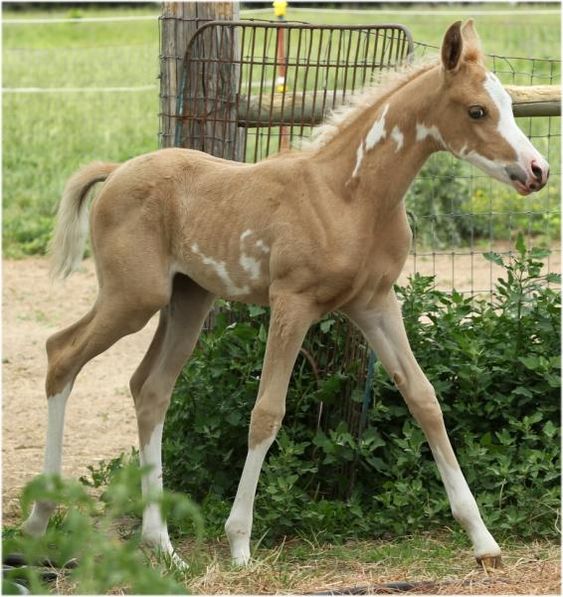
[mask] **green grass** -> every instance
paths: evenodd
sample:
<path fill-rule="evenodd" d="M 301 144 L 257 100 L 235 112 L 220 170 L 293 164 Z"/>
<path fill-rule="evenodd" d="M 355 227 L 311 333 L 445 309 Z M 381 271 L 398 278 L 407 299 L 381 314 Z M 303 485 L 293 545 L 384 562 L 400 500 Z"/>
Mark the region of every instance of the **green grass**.
<path fill-rule="evenodd" d="M 94 160 L 120 161 L 157 148 L 159 124 L 158 77 L 159 68 L 158 25 L 156 20 L 138 22 L 37 24 L 27 25 L 3 24 L 3 84 L 4 88 L 25 87 L 96 87 L 151 86 L 149 90 L 117 93 L 77 92 L 37 94 L 5 93 L 3 105 L 4 251 L 7 256 L 44 253 L 53 223 L 53 214 L 66 179 L 79 166 Z M 512 16 L 477 16 L 477 24 L 487 52 L 508 55 L 558 58 L 560 45 L 559 19 L 551 15 L 518 15 L 522 5 L 511 6 Z M 438 45 L 445 29 L 457 16 L 412 16 L 407 7 L 400 13 L 370 12 L 364 16 L 343 11 L 323 14 L 290 7 L 288 18 L 305 21 L 343 24 L 385 22 L 399 22 L 410 28 L 416 41 Z M 158 10 L 138 7 L 94 9 L 90 8 L 12 11 L 9 5 L 4 5 L 4 19 L 49 17 L 158 15 Z M 553 165 L 560 163 L 560 119 L 536 119 L 533 124 L 540 148 L 547 152 Z M 530 83 L 529 62 L 513 61 L 508 69 L 517 71 L 500 75 L 505 82 Z M 559 82 L 559 68 L 549 72 L 546 64 L 534 63 L 534 82 Z M 551 208 L 559 203 L 559 179 L 555 175 L 549 193 L 543 191 L 544 200 Z M 240 16 L 271 17 L 269 10 L 262 14 L 243 12 Z M 250 136 L 248 152 L 253 153 L 255 140 Z M 459 18 L 469 15 L 468 7 L 463 7 Z M 550 133 L 549 149 L 544 136 Z M 481 5 L 473 5 L 472 10 L 483 9 Z"/>

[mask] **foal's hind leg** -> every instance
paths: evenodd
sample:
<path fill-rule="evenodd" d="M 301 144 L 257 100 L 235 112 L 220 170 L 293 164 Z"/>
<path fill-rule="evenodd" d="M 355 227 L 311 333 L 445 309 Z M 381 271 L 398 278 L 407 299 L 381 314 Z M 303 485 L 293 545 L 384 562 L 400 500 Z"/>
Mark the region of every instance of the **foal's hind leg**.
<path fill-rule="evenodd" d="M 476 559 L 493 568 L 500 563 L 500 548 L 486 527 L 480 515 L 478 507 L 461 470 L 447 434 L 441 410 L 434 389 L 422 371 L 411 351 L 402 318 L 400 306 L 394 293 L 392 291 L 386 299 L 372 308 L 352 308 L 344 310 L 364 334 L 390 376 L 403 396 L 409 409 L 425 433 L 444 484 L 453 515 L 464 528 L 472 541 Z"/>
<path fill-rule="evenodd" d="M 138 281 L 142 272 L 137 272 L 133 266 L 130 270 L 130 278 L 108 279 L 106 285 L 101 287 L 98 299 L 91 311 L 76 323 L 50 337 L 47 342 L 48 368 L 46 383 L 46 392 L 48 400 L 48 414 L 47 437 L 43 473 L 48 474 L 60 474 L 61 468 L 65 407 L 76 377 L 84 365 L 95 356 L 105 351 L 123 336 L 140 330 L 155 312 L 169 301 L 170 291 L 169 277 L 164 274 L 145 279 L 146 286 L 140 286 Z M 28 535 L 43 535 L 55 505 L 48 502 L 36 502 L 22 528 Z"/>
<path fill-rule="evenodd" d="M 162 491 L 161 443 L 164 418 L 175 382 L 185 362 L 191 355 L 203 324 L 215 297 L 185 276 L 179 275 L 174 279 L 171 303 L 161 310 L 158 329 L 145 357 L 131 379 L 130 386 L 135 403 L 139 433 L 141 466 L 151 465 L 152 469 L 143 477 L 142 488 L 143 496 L 152 495 L 157 497 Z M 143 516 L 142 536 L 144 541 L 159 548 L 164 552 L 175 556 L 169 539 L 166 523 L 161 514 L 159 505 L 154 503 L 146 507 Z"/>

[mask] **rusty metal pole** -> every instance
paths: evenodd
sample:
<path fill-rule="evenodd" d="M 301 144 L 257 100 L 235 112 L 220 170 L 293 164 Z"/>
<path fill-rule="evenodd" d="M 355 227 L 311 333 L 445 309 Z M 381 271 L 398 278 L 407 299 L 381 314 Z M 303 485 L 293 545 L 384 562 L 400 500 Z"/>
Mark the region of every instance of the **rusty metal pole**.
<path fill-rule="evenodd" d="M 229 98 L 235 97 L 238 91 L 239 68 L 233 64 L 237 59 L 236 40 L 228 39 L 215 40 L 202 35 L 202 43 L 192 44 L 192 50 L 195 67 L 184 74 L 184 63 L 188 46 L 193 36 L 207 23 L 213 21 L 231 21 L 239 19 L 239 2 L 166 2 L 162 3 L 161 24 L 160 89 L 161 111 L 161 147 L 181 146 L 186 147 L 194 147 L 222 157 L 233 159 L 240 159 L 236 149 L 238 145 L 235 140 L 237 134 L 236 115 L 228 113 L 226 118 L 234 124 L 212 131 L 202 123 L 197 123 L 198 130 L 189 135 L 182 131 L 178 136 L 178 115 L 185 107 L 181 105 L 182 84 L 186 74 L 188 79 L 186 84 L 192 86 L 205 85 L 206 101 L 218 103 L 214 98 L 220 95 Z M 204 82 L 198 80 L 199 66 L 198 61 L 209 58 L 210 53 L 217 58 L 222 70 Z"/>
<path fill-rule="evenodd" d="M 277 65 L 276 92 L 285 94 L 287 90 L 286 78 L 287 72 L 284 35 L 285 29 L 281 26 L 277 31 L 277 48 L 276 59 Z M 285 0 L 274 0 L 273 5 L 274 9 L 274 13 L 279 22 L 285 22 L 286 11 L 288 2 Z M 288 127 L 280 126 L 280 150 L 288 150 L 290 145 Z"/>

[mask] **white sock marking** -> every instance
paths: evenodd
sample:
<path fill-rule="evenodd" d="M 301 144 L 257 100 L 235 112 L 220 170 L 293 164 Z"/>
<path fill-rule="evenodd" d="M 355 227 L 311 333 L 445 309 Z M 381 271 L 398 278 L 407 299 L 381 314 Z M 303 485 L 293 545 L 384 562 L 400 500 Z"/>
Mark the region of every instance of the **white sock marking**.
<path fill-rule="evenodd" d="M 244 467 L 233 506 L 225 526 L 231 548 L 231 555 L 236 564 L 243 565 L 248 563 L 250 556 L 250 537 L 252 525 L 254 501 L 259 477 L 265 457 L 276 436 L 273 436 L 248 451 Z"/>
<path fill-rule="evenodd" d="M 47 398 L 48 412 L 47 437 L 43 469 L 44 474 L 61 474 L 65 411 L 67 400 L 73 387 L 71 382 L 59 393 Z M 54 508 L 53 504 L 42 502 L 35 502 L 28 518 L 24 523 L 23 527 L 24 533 L 34 536 L 42 536 L 47 528 L 50 516 Z"/>
<path fill-rule="evenodd" d="M 161 451 L 163 423 L 156 425 L 152 432 L 149 442 L 140 449 L 140 466 L 151 466 L 151 469 L 142 477 L 142 490 L 143 496 L 159 497 L 163 490 L 162 477 L 162 468 Z M 143 539 L 159 547 L 169 553 L 173 552 L 169 538 L 166 524 L 162 516 L 159 503 L 150 503 L 143 512 L 142 533 Z"/>
<path fill-rule="evenodd" d="M 44 473 L 51 473 L 60 474 L 61 470 L 65 411 L 68 397 L 69 397 L 72 385 L 68 384 L 60 393 L 48 398 L 48 428 L 47 439 L 44 463 Z"/>
<path fill-rule="evenodd" d="M 476 502 L 459 467 L 455 468 L 448 464 L 439 449 L 435 448 L 433 453 L 445 487 L 454 516 L 467 532 L 472 541 L 476 557 L 489 556 L 495 556 L 500 554 L 500 548 L 486 527 L 482 519 Z"/>

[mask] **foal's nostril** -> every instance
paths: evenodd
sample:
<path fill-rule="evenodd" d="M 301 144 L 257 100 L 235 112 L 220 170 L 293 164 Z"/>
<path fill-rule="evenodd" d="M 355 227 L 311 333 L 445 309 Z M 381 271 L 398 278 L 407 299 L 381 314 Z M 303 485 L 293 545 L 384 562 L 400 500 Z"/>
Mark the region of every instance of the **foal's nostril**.
<path fill-rule="evenodd" d="M 531 165 L 531 169 L 533 174 L 536 179 L 540 182 L 542 181 L 543 173 L 541 166 L 540 168 L 534 160 Z"/>

